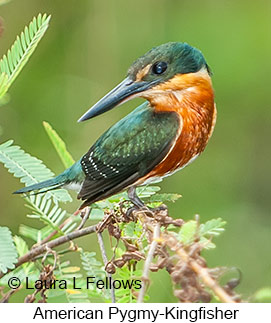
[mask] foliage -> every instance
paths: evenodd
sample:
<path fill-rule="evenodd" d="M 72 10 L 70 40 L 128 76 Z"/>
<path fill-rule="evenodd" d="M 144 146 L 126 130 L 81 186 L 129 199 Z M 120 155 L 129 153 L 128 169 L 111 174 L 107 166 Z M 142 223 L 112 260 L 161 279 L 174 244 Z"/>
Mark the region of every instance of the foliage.
<path fill-rule="evenodd" d="M 104 270 L 104 267 L 101 262 L 96 259 L 96 253 L 94 252 L 87 252 L 82 250 L 84 249 L 80 249 L 80 255 L 82 266 L 83 269 L 87 277 L 95 277 L 92 281 L 96 282 L 99 280 L 103 280 L 106 276 L 106 274 Z M 95 289 L 94 284 L 90 284 L 87 289 L 85 284 L 84 287 L 83 291 L 87 296 L 89 301 L 98 301 L 107 300 L 110 298 L 110 294 L 108 293 L 106 289 Z"/>
<path fill-rule="evenodd" d="M 109 260 L 103 265 L 95 253 L 84 250 L 70 241 L 68 248 L 62 248 L 56 252 L 48 247 L 43 253 L 32 258 L 33 262 L 26 262 L 14 269 L 18 258 L 23 256 L 50 241 L 60 236 L 65 237 L 70 232 L 75 232 L 80 216 L 70 215 L 59 203 L 72 201 L 71 197 L 66 190 L 59 189 L 35 195 L 27 195 L 23 196 L 31 212 L 28 217 L 40 220 L 39 227 L 34 221 L 29 225 L 21 224 L 19 228 L 20 236 L 12 236 L 8 228 L 0 228 L 0 269 L 3 273 L 0 283 L 7 292 L 9 278 L 13 276 L 18 277 L 22 282 L 22 286 L 25 287 L 25 277 L 32 285 L 38 280 L 53 282 L 64 280 L 68 283 L 64 290 L 40 289 L 36 288 L 34 292 L 25 298 L 25 302 L 34 302 L 38 297 L 41 302 L 52 302 L 64 300 L 70 302 L 89 302 L 98 301 L 109 302 L 112 296 L 111 291 L 105 288 L 97 289 L 93 285 L 86 287 L 85 278 L 93 276 L 96 283 L 112 276 L 114 280 L 126 281 L 131 283 L 135 280 L 143 280 L 143 265 L 149 255 L 150 247 L 154 242 L 159 244 L 154 255 L 155 263 L 150 263 L 150 270 L 155 271 L 166 268 L 172 279 L 175 296 L 180 300 L 188 301 L 185 294 L 190 286 L 184 279 L 188 279 L 193 282 L 192 286 L 196 286 L 190 296 L 195 294 L 194 301 L 203 301 L 209 298 L 209 293 L 203 288 L 199 278 L 189 266 L 193 262 L 201 268 L 197 262 L 204 262 L 200 255 L 201 250 L 215 247 L 211 239 L 223 232 L 225 223 L 221 218 L 214 219 L 202 224 L 196 219 L 184 223 L 179 219 L 175 220 L 161 209 L 157 211 L 149 209 L 153 213 L 151 217 L 146 216 L 147 211 L 135 211 L 129 215 L 131 204 L 128 200 L 127 193 L 123 192 L 107 199 L 96 203 L 92 206 L 91 215 L 92 220 L 101 220 L 100 225 L 104 225 L 104 230 L 108 231 L 111 240 L 112 250 Z M 29 24 L 17 39 L 14 44 L 0 62 L 0 100 L 5 94 L 35 49 L 48 27 L 50 16 L 40 15 Z M 0 162 L 17 178 L 27 186 L 54 177 L 53 173 L 38 159 L 25 152 L 10 140 L 0 145 Z M 156 193 L 161 189 L 157 186 L 145 186 L 137 189 L 137 193 L 145 202 L 148 207 L 153 208 L 165 202 L 174 202 L 182 196 L 175 194 Z M 69 167 L 74 161 L 64 142 L 57 133 L 48 123 L 44 122 L 44 127 L 52 143 L 65 167 Z M 115 291 L 116 302 L 136 302 L 139 292 L 133 285 L 132 288 L 121 288 Z M 80 255 L 80 266 L 74 266 L 64 259 L 64 254 L 73 252 Z M 161 235 L 159 243 L 154 238 L 153 224 L 157 221 L 161 227 Z M 31 239 L 33 243 L 31 247 L 23 238 Z M 75 289 L 73 282 L 74 277 L 80 290 Z M 216 283 L 211 273 L 208 279 Z M 143 299 L 148 301 L 149 297 L 145 292 Z M 7 274 L 7 270 L 15 270 Z"/>
<path fill-rule="evenodd" d="M 44 35 L 49 25 L 50 17 L 45 14 L 43 15 L 39 14 L 38 16 L 33 18 L 29 25 L 25 27 L 24 31 L 18 36 L 12 46 L 0 61 L 0 100 L 7 91 L 29 59 L 35 50 L 39 42 Z"/>
<path fill-rule="evenodd" d="M 117 273 L 118 277 L 124 281 L 128 281 L 132 282 L 134 280 L 140 280 L 142 276 L 142 270 L 134 270 L 132 265 L 129 269 L 128 266 L 118 269 Z M 121 288 L 123 289 L 118 289 L 116 292 L 117 302 L 120 303 L 136 303 L 137 299 L 136 294 L 137 290 L 132 288 L 131 289 L 127 288 Z M 145 302 L 149 299 L 149 295 L 146 294 L 144 298 Z"/>
<path fill-rule="evenodd" d="M 263 303 L 271 303 L 271 287 L 266 287 L 259 290 L 254 294 L 253 299 L 254 302 Z"/>
<path fill-rule="evenodd" d="M 12 237 L 10 230 L 6 227 L 0 227 L 0 270 L 5 273 L 6 273 L 8 269 L 13 269 L 14 265 L 17 261 L 17 252 L 13 242 Z"/>
<path fill-rule="evenodd" d="M 48 123 L 44 121 L 43 124 L 44 127 L 49 137 L 59 156 L 63 164 L 66 168 L 71 167 L 74 162 L 74 161 L 71 155 L 67 150 L 66 148 L 66 144 L 64 142 L 59 136 L 49 123 Z"/>
<path fill-rule="evenodd" d="M 6 4 L 7 3 L 11 1 L 12 0 L 0 0 L 0 5 Z"/>
<path fill-rule="evenodd" d="M 147 236 L 143 235 L 144 227 L 140 221 L 122 221 L 121 204 L 127 209 L 130 205 L 127 201 L 127 193 L 124 192 L 111 197 L 106 200 L 95 203 L 91 212 L 91 219 L 101 220 L 112 209 L 119 217 L 118 224 L 121 234 L 120 238 L 122 243 L 117 243 L 113 251 L 112 265 L 115 271 L 114 280 L 134 281 L 142 276 L 142 268 L 138 261 L 144 259 L 144 253 L 148 251 L 149 241 Z M 43 294 L 39 291 L 28 296 L 33 302 L 36 298 L 38 292 L 50 301 L 58 300 L 63 298 L 70 302 L 110 301 L 110 291 L 105 289 L 100 290 L 91 286 L 87 289 L 83 276 L 95 277 L 95 281 L 105 279 L 107 275 L 103 265 L 96 257 L 95 253 L 75 248 L 80 252 L 81 264 L 84 273 L 79 273 L 81 267 L 75 267 L 61 261 L 61 250 L 55 261 L 54 274 L 55 279 L 66 279 L 69 287 L 63 291 L 50 291 Z M 70 216 L 59 206 L 59 202 L 71 201 L 70 195 L 64 190 L 56 190 L 36 195 L 30 195 L 24 197 L 32 213 L 28 217 L 40 219 L 44 225 L 40 229 L 27 225 L 21 224 L 19 230 L 21 235 L 32 240 L 37 245 L 49 236 L 55 237 L 66 234 L 74 229 L 79 219 L 74 216 Z M 24 183 L 28 185 L 53 177 L 53 173 L 39 160 L 24 152 L 20 147 L 13 145 L 12 140 L 0 145 L 0 160 L 6 168 Z M 199 225 L 196 220 L 189 221 L 179 228 L 170 224 L 167 229 L 184 244 L 193 244 L 194 239 L 198 236 L 203 248 L 215 247 L 209 238 L 216 236 L 222 232 L 225 222 L 220 219 L 215 219 Z M 138 195 L 151 207 L 158 205 L 166 201 L 174 202 L 181 195 L 175 194 L 154 194 L 161 189 L 155 185 L 137 188 Z M 38 266 L 31 263 L 25 263 L 22 267 L 16 268 L 13 273 L 23 281 L 26 277 L 30 277 L 29 282 L 34 283 L 41 274 Z M 49 138 L 54 141 L 54 145 L 62 161 L 69 156 L 67 160 L 73 160 L 67 151 L 64 143 L 57 133 L 46 123 Z M 136 302 L 138 291 L 134 289 L 119 288 L 115 293 L 117 302 Z M 21 256 L 27 253 L 29 249 L 27 243 L 19 236 L 15 236 L 14 240 L 18 255 Z M 80 291 L 73 289 L 71 277 L 76 277 Z M 10 274 L 6 274 L 0 282 L 3 286 L 7 285 Z M 10 267 L 6 264 L 6 269 L 14 267 L 15 259 Z M 149 296 L 145 293 L 144 300 L 148 300 Z M 116 225 L 112 224 L 111 230 L 116 229 Z M 47 257 L 51 267 L 52 259 Z M 74 250 L 69 248 L 65 253 Z M 138 244 L 140 240 L 141 251 Z M 135 248 L 132 252 L 129 248 Z"/>
<path fill-rule="evenodd" d="M 175 194 L 165 193 L 163 194 L 156 194 L 150 197 L 149 202 L 158 202 L 160 203 L 161 201 L 166 202 L 176 202 L 180 197 L 181 199 L 181 195 L 179 194 L 173 193 Z"/>
<path fill-rule="evenodd" d="M 9 171 L 23 183 L 30 185 L 53 177 L 54 174 L 39 160 L 36 158 L 31 156 L 23 151 L 20 147 L 12 145 L 12 140 L 0 145 L 0 160 Z M 69 216 L 66 211 L 61 209 L 58 202 L 64 202 L 71 201 L 71 198 L 67 191 L 62 189 L 50 191 L 43 194 L 35 195 L 29 195 L 24 197 L 27 203 L 28 208 L 33 212 L 27 216 L 36 218 L 49 225 L 52 230 L 56 230 L 60 233 L 66 233 L 74 228 L 77 225 L 70 220 L 67 225 L 60 229 L 58 225 L 61 221 Z M 45 232 L 48 233 L 46 229 Z"/>
<path fill-rule="evenodd" d="M 24 152 L 20 147 L 12 145 L 14 141 L 10 140 L 0 145 L 0 160 L 9 171 L 11 173 L 16 177 L 21 179 L 19 180 L 27 186 L 52 178 L 53 178 L 54 174 L 38 159 L 29 155 L 29 154 Z M 71 197 L 66 190 L 62 189 L 58 190 L 47 192 L 47 198 L 52 197 L 55 202 L 60 201 L 64 202 L 71 201 Z"/>
<path fill-rule="evenodd" d="M 57 280 L 65 279 L 68 285 L 65 290 L 37 290 L 32 294 L 27 296 L 26 301 L 34 302 L 39 294 L 42 301 L 58 301 L 63 298 L 69 302 L 86 302 L 101 301 L 108 302 L 111 298 L 110 290 L 104 289 L 98 289 L 91 285 L 87 288 L 85 282 L 86 277 L 95 277 L 94 281 L 105 280 L 109 272 L 113 273 L 114 280 L 130 282 L 132 288 L 120 288 L 115 291 L 116 302 L 136 302 L 138 291 L 133 284 L 134 280 L 140 280 L 142 275 L 142 261 L 146 258 L 150 243 L 151 236 L 141 218 L 127 219 L 123 209 L 127 210 L 131 206 L 126 191 L 104 200 L 95 203 L 91 211 L 91 220 L 101 220 L 113 214 L 105 227 L 111 236 L 117 240 L 110 260 L 105 267 L 96 257 L 94 252 L 85 251 L 80 248 L 71 246 L 67 249 L 61 250 L 57 254 L 52 251 L 46 253 L 43 260 L 37 260 L 36 264 L 30 263 L 25 263 L 20 267 L 15 269 L 13 273 L 5 275 L 0 281 L 3 286 L 7 286 L 8 280 L 11 274 L 20 278 L 23 284 L 27 276 L 31 284 L 41 277 L 53 278 Z M 76 227 L 80 217 L 70 216 L 59 206 L 59 202 L 66 202 L 71 200 L 70 195 L 64 190 L 56 190 L 36 195 L 23 196 L 32 212 L 29 217 L 38 219 L 43 222 L 43 227 L 39 229 L 28 225 L 21 224 L 19 230 L 21 235 L 32 240 L 35 244 L 39 244 L 49 237 L 54 238 L 61 235 L 65 235 Z M 224 229 L 225 222 L 220 219 L 214 219 L 202 224 L 194 220 L 189 221 L 180 226 L 180 222 L 169 217 L 157 215 L 162 224 L 174 238 L 188 248 L 194 248 L 197 243 L 200 249 L 214 248 L 215 246 L 211 240 L 212 236 L 218 236 Z M 24 183 L 28 185 L 53 177 L 53 173 L 39 160 L 24 152 L 20 147 L 13 145 L 12 140 L 0 145 L 0 160 L 6 168 Z M 177 194 L 157 194 L 160 189 L 157 185 L 137 188 L 137 193 L 149 207 L 155 207 L 166 201 L 174 202 L 181 196 Z M 63 141 L 56 132 L 49 124 L 45 123 L 47 133 L 65 166 L 69 165 L 73 160 Z M 62 261 L 62 254 L 74 251 L 80 251 L 81 267 L 70 266 L 69 262 Z M 14 236 L 14 242 L 19 256 L 25 255 L 28 251 L 28 246 L 21 236 Z M 162 259 L 161 263 L 153 264 L 155 270 L 162 269 L 169 259 Z M 76 283 L 80 290 L 73 289 L 72 277 L 76 277 Z M 180 300 L 185 299 L 179 291 L 176 295 Z M 180 280 L 178 284 L 175 277 L 174 287 L 183 284 Z M 149 296 L 145 292 L 144 301 L 148 300 Z M 7 265 L 5 269 L 14 267 L 14 260 L 11 267 Z M 179 264 L 170 264 L 175 268 Z M 43 263 L 46 258 L 47 265 Z"/>
<path fill-rule="evenodd" d="M 213 219 L 203 224 L 198 225 L 197 221 L 193 220 L 186 222 L 181 228 L 179 232 L 179 238 L 181 242 L 188 245 L 189 244 L 193 242 L 196 235 L 197 236 L 198 235 L 200 242 L 204 245 L 206 249 L 210 248 L 214 248 L 215 246 L 213 242 L 210 241 L 213 236 L 217 236 L 224 231 L 224 230 L 223 226 L 227 223 L 220 218 L 216 219 Z"/>

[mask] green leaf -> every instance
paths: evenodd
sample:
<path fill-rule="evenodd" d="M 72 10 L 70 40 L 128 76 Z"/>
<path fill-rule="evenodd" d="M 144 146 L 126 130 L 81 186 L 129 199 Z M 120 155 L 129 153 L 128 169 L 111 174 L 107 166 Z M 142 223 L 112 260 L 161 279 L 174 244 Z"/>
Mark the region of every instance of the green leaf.
<path fill-rule="evenodd" d="M 19 233 L 25 237 L 29 238 L 35 241 L 36 242 L 38 242 L 38 238 L 40 230 L 39 230 L 35 228 L 30 227 L 23 224 L 21 224 L 19 228 Z"/>
<path fill-rule="evenodd" d="M 0 5 L 6 4 L 7 3 L 11 1 L 12 0 L 0 0 Z"/>
<path fill-rule="evenodd" d="M 105 273 L 104 267 L 101 262 L 96 259 L 96 253 L 94 252 L 84 252 L 81 248 L 80 250 L 80 254 L 82 266 L 86 273 L 88 277 L 96 277 L 93 279 L 95 282 L 101 279 L 102 279 L 103 281 L 106 276 L 106 271 Z M 89 296 L 90 300 L 94 301 L 93 300 L 93 298 L 100 298 L 102 297 L 104 301 L 110 298 L 110 290 L 104 289 L 105 290 L 95 288 L 94 284 L 90 284 L 92 285 L 88 287 L 87 293 Z"/>
<path fill-rule="evenodd" d="M 220 218 L 217 219 L 213 219 L 203 224 L 200 224 L 198 233 L 200 238 L 200 242 L 206 249 L 215 248 L 215 244 L 213 243 L 209 240 L 208 239 L 213 236 L 217 236 L 223 232 L 224 230 L 223 226 L 227 223 Z M 179 232 L 179 238 L 182 243 L 187 244 L 191 243 L 194 239 L 196 234 L 197 228 L 197 223 L 194 219 L 190 221 L 186 222 L 181 228 Z"/>
<path fill-rule="evenodd" d="M 131 222 L 127 224 L 124 229 L 124 235 L 127 237 L 134 237 L 135 223 L 133 222 Z"/>
<path fill-rule="evenodd" d="M 201 245 L 206 249 L 208 249 L 215 248 L 215 244 L 208 239 L 213 236 L 217 236 L 223 232 L 224 230 L 223 226 L 227 223 L 220 218 L 217 219 L 213 219 L 203 224 L 200 224 L 198 233 L 200 240 Z M 181 228 L 178 235 L 181 242 L 185 244 L 189 244 L 192 243 L 195 238 L 195 236 L 197 232 L 197 223 L 195 220 L 191 220 L 184 224 Z"/>
<path fill-rule="evenodd" d="M 139 279 L 140 281 L 143 273 L 142 270 L 138 270 L 134 271 L 132 268 L 128 268 L 127 264 L 121 268 L 118 268 L 116 273 L 114 276 L 115 279 L 119 279 L 124 281 L 128 281 L 129 280 L 131 284 L 133 279 L 134 280 Z M 136 293 L 134 293 L 139 291 L 134 287 L 136 286 L 132 286 L 132 289 L 126 288 L 117 289 L 115 292 L 117 303 L 131 303 L 136 301 Z"/>
<path fill-rule="evenodd" d="M 181 228 L 179 232 L 179 237 L 180 241 L 184 244 L 188 244 L 192 242 L 194 240 L 197 228 L 197 223 L 195 220 L 191 220 L 191 221 L 186 222 Z"/>
<path fill-rule="evenodd" d="M 121 297 L 118 301 L 118 303 L 129 303 L 131 298 L 130 295 L 128 295 Z"/>
<path fill-rule="evenodd" d="M 61 234 L 69 233 L 76 225 L 76 217 L 74 217 L 72 221 L 69 221 L 60 231 L 59 226 L 61 221 L 67 218 L 67 213 L 59 207 L 58 202 L 60 201 L 64 202 L 71 201 L 71 197 L 65 189 L 59 189 L 61 190 L 48 191 L 47 193 L 43 193 L 36 195 L 30 195 L 24 196 L 28 204 L 27 206 L 32 210 L 33 214 L 29 215 L 29 217 L 37 218 L 50 226 L 51 231 L 56 230 Z M 31 156 L 23 151 L 20 147 L 12 145 L 12 140 L 0 145 L 0 162 L 4 163 L 4 166 L 24 183 L 30 185 L 53 177 L 54 174 L 39 160 L 36 158 Z"/>
<path fill-rule="evenodd" d="M 156 194 L 160 189 L 160 187 L 156 186 L 144 186 L 137 188 L 136 193 L 137 191 L 137 195 L 141 198 L 148 198 L 152 195 Z"/>
<path fill-rule="evenodd" d="M 31 196 L 25 198 L 30 205 L 25 205 L 32 210 L 33 214 L 29 214 L 28 217 L 33 218 L 37 218 L 44 223 L 49 225 L 51 229 L 49 233 L 54 230 L 58 231 L 58 233 L 62 235 L 66 234 L 74 229 L 76 225 L 77 218 L 73 216 L 70 221 L 69 221 L 60 229 L 59 225 L 65 220 L 67 219 L 67 212 L 58 206 L 58 203 L 55 203 L 45 195 L 46 196 L 36 195 L 37 196 L 29 195 Z"/>
<path fill-rule="evenodd" d="M 25 65 L 37 46 L 39 42 L 45 33 L 49 25 L 50 16 L 44 15 L 39 14 L 37 18 L 35 16 L 27 28 L 27 25 L 21 35 L 17 37 L 15 41 L 7 53 L 0 61 L 0 97 L 5 94 L 20 72 Z M 3 76 L 4 72 L 8 78 L 4 75 L 5 81 L 1 86 L 1 79 Z"/>
<path fill-rule="evenodd" d="M 88 298 L 88 294 L 85 292 L 79 292 L 75 290 L 76 291 L 70 290 L 66 290 L 67 298 L 69 303 L 88 303 L 90 302 Z"/>
<path fill-rule="evenodd" d="M 74 164 L 74 160 L 71 155 L 68 151 L 64 142 L 57 133 L 51 126 L 50 124 L 44 121 L 43 124 L 44 127 L 49 137 L 59 156 L 64 166 L 67 168 L 73 165 Z"/>
<path fill-rule="evenodd" d="M 0 107 L 5 105 L 9 103 L 10 99 L 10 96 L 7 92 L 4 96 L 0 97 Z"/>
<path fill-rule="evenodd" d="M 200 242 L 204 249 L 213 249 L 217 246 L 214 243 L 205 237 L 201 237 L 200 240 Z"/>
<path fill-rule="evenodd" d="M 106 275 L 105 271 L 102 269 L 102 265 L 100 261 L 99 261 L 95 258 L 96 254 L 95 252 L 85 252 L 81 251 L 80 253 L 82 265 L 88 276 L 93 276 L 95 277 L 95 281 L 101 279 L 103 279 Z"/>
<path fill-rule="evenodd" d="M 10 173 L 14 174 L 15 177 L 20 178 L 20 181 L 28 186 L 48 179 L 53 177 L 54 175 L 42 162 L 42 161 L 36 158 L 31 156 L 23 151 L 19 146 L 14 146 L 12 139 L 0 145 L 0 160 L 9 171 Z M 46 193 L 47 197 L 52 197 L 56 201 L 61 201 L 63 202 L 72 201 L 71 197 L 67 191 L 63 189 L 57 189 L 59 190 L 50 191 Z"/>
<path fill-rule="evenodd" d="M 38 243 L 50 234 L 51 230 L 52 232 L 51 226 L 46 226 L 41 229 L 40 230 L 23 224 L 22 223 L 19 227 L 19 233 L 23 236 L 31 239 L 36 243 Z"/>
<path fill-rule="evenodd" d="M 63 219 L 66 214 L 66 211 L 61 209 L 58 205 L 59 204 L 52 204 L 52 200 L 47 198 L 48 197 L 44 196 L 38 199 L 37 198 L 36 196 L 29 196 L 29 199 L 28 197 L 26 198 L 30 205 L 28 206 L 33 212 L 33 214 L 43 219 L 45 223 L 52 224 L 57 224 L 56 221 L 59 222 Z M 29 215 L 30 218 L 33 215 Z"/>
<path fill-rule="evenodd" d="M 271 303 L 271 287 L 266 287 L 262 288 L 256 292 L 253 298 L 253 301 L 260 303 Z"/>
<path fill-rule="evenodd" d="M 142 232 L 142 225 L 138 222 L 130 222 L 127 224 L 125 224 L 123 231 L 124 236 L 127 237 L 132 238 L 136 238 L 136 239 L 141 236 Z"/>
<path fill-rule="evenodd" d="M 91 210 L 90 219 L 93 220 L 102 220 L 104 216 L 104 211 L 102 209 L 94 208 Z"/>
<path fill-rule="evenodd" d="M 14 236 L 14 238 L 13 238 L 18 254 L 19 258 L 20 257 L 26 254 L 29 250 L 29 249 L 26 243 L 23 238 L 22 238 L 18 236 Z M 34 263 L 26 263 L 22 264 L 22 269 L 23 269 L 26 276 L 28 276 L 29 272 L 31 272 L 35 266 Z"/>
<path fill-rule="evenodd" d="M 156 194 L 151 196 L 148 201 L 151 202 L 174 202 L 178 200 L 178 199 L 182 197 L 180 194 L 170 193 L 164 193 L 162 194 Z"/>
<path fill-rule="evenodd" d="M 0 280 L 0 285 L 3 285 L 8 287 L 8 281 L 11 277 L 15 277 L 19 278 L 22 283 L 22 287 L 23 286 L 25 285 L 26 277 L 28 277 L 29 282 L 32 284 L 34 284 L 37 279 L 39 279 L 40 275 L 40 271 L 39 270 L 35 265 L 34 263 L 27 263 L 21 266 L 20 266 L 14 270 L 13 270 L 9 273 L 5 274 Z"/>
<path fill-rule="evenodd" d="M 69 266 L 71 267 L 66 267 L 62 269 L 62 273 L 74 273 L 80 271 L 80 267 L 76 266 Z"/>
<path fill-rule="evenodd" d="M 14 238 L 13 238 L 18 254 L 20 257 L 27 253 L 29 250 L 29 249 L 26 243 L 22 238 L 18 236 L 14 236 Z"/>
<path fill-rule="evenodd" d="M 8 87 L 8 74 L 7 74 L 4 72 L 3 71 L 0 75 L 0 95 L 1 101 L 3 97 L 7 91 Z"/>
<path fill-rule="evenodd" d="M 1 270 L 4 274 L 5 273 L 9 270 L 7 269 L 13 269 L 15 268 L 15 264 L 17 261 L 18 256 L 17 251 L 14 244 L 10 230 L 6 227 L 0 227 L 0 272 Z"/>
<path fill-rule="evenodd" d="M 226 221 L 224 221 L 220 218 L 216 218 L 218 219 L 213 219 L 205 223 L 200 225 L 200 227 L 199 232 L 200 236 L 217 236 L 221 234 L 225 229 L 223 228 L 226 224 Z"/>

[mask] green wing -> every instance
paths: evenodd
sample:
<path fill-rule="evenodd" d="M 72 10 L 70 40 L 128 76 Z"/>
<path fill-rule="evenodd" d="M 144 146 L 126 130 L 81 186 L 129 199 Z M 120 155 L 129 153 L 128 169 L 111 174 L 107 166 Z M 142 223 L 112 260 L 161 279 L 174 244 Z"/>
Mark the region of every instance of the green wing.
<path fill-rule="evenodd" d="M 180 121 L 178 115 L 174 112 L 156 112 L 146 103 L 136 109 L 105 132 L 81 159 L 81 165 L 86 177 L 78 197 L 85 200 L 84 206 L 105 198 L 121 191 L 132 184 L 152 170 L 155 166 L 161 162 L 168 152 L 176 137 L 180 126 Z"/>

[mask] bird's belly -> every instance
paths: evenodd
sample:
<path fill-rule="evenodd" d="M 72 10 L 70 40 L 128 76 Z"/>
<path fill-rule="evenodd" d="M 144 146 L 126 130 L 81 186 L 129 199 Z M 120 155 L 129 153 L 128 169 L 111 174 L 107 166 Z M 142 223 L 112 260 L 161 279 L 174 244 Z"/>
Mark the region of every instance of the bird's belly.
<path fill-rule="evenodd" d="M 200 154 L 197 154 L 191 158 L 185 165 L 181 165 L 183 166 L 177 168 L 172 171 L 168 171 L 168 172 L 161 176 L 153 176 L 148 178 L 141 184 L 139 185 L 146 185 L 161 182 L 164 178 L 172 175 L 178 171 L 182 170 L 184 168 L 193 162 L 199 155 Z"/>
<path fill-rule="evenodd" d="M 163 160 L 148 174 L 142 179 L 143 183 L 155 180 L 155 178 L 162 178 L 171 175 L 177 171 L 182 169 L 195 160 L 200 153 L 204 150 L 212 132 L 215 115 L 215 109 L 213 103 L 212 105 L 211 113 L 203 115 L 193 112 L 189 109 L 183 110 L 182 118 L 183 124 L 181 131 L 175 142 L 172 146 L 172 148 Z"/>

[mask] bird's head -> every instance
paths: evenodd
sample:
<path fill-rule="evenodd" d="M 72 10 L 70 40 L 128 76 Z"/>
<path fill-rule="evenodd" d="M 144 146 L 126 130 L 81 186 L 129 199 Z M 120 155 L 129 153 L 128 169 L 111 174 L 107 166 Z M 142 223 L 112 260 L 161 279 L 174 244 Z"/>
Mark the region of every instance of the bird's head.
<path fill-rule="evenodd" d="M 185 43 L 175 42 L 171 42 L 159 46 L 152 49 L 133 63 L 129 69 L 126 78 L 118 85 L 101 99 L 84 114 L 78 121 L 81 122 L 103 113 L 135 97 L 142 97 L 147 99 L 154 104 L 164 97 L 171 93 L 175 93 L 175 98 L 181 97 L 181 91 L 194 87 L 198 79 L 204 78 L 210 79 L 210 70 L 201 52 L 197 49 Z"/>

